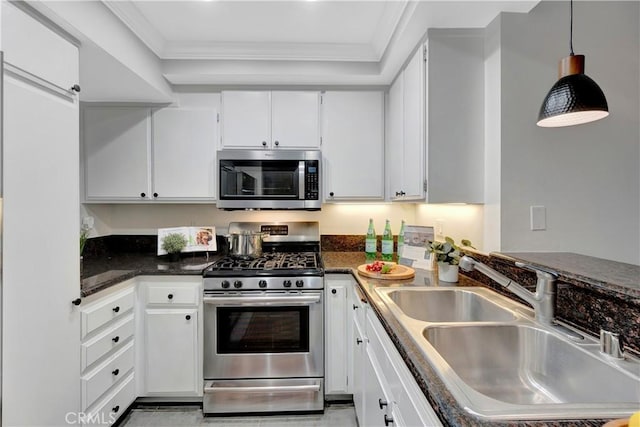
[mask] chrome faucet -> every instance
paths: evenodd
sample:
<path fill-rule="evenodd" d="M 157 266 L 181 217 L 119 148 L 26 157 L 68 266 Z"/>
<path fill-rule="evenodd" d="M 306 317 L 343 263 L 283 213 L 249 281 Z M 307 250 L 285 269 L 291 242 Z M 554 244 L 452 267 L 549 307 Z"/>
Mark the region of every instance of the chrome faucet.
<path fill-rule="evenodd" d="M 459 262 L 459 267 L 465 271 L 471 271 L 476 270 L 490 278 L 516 295 L 527 302 L 534 308 L 536 320 L 544 324 L 549 325 L 554 324 L 556 299 L 556 281 L 557 273 L 518 262 L 516 262 L 516 266 L 536 272 L 537 280 L 535 294 L 529 291 L 521 285 L 482 263 L 468 256 L 463 256 Z"/>

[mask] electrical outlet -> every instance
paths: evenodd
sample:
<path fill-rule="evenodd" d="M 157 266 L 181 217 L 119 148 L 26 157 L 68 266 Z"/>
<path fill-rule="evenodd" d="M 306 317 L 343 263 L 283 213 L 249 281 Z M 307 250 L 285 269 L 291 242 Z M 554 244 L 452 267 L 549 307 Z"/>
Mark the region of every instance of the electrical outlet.
<path fill-rule="evenodd" d="M 532 231 L 546 230 L 546 206 L 530 206 L 530 227 Z"/>
<path fill-rule="evenodd" d="M 438 238 L 444 238 L 444 221 L 442 220 L 436 220 L 435 223 L 435 237 Z"/>

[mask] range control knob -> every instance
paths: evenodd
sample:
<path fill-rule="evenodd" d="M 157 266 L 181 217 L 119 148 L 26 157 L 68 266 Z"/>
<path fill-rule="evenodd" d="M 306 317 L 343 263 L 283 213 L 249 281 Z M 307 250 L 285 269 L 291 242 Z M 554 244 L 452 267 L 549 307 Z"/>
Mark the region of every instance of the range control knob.
<path fill-rule="evenodd" d="M 292 286 L 292 282 L 289 280 L 284 280 L 283 285 L 283 286 L 288 288 Z"/>
<path fill-rule="evenodd" d="M 303 287 L 304 285 L 304 284 L 303 280 L 297 280 L 296 283 L 296 287 Z"/>
<path fill-rule="evenodd" d="M 230 282 L 226 280 L 224 280 L 223 282 L 222 280 L 221 287 L 225 289 L 226 289 L 230 287 Z"/>
<path fill-rule="evenodd" d="M 261 288 L 266 288 L 267 286 L 267 281 L 265 280 L 261 280 L 258 282 L 258 286 Z"/>
<path fill-rule="evenodd" d="M 238 280 L 234 281 L 234 287 L 237 288 L 241 288 L 242 286 L 242 282 Z"/>

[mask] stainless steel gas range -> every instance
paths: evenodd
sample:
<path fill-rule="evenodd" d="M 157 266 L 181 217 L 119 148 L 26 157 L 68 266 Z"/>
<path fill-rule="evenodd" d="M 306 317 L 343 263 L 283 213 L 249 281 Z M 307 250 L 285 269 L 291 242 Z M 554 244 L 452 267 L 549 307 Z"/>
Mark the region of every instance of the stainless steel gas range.
<path fill-rule="evenodd" d="M 223 258 L 204 271 L 204 389 L 203 412 L 207 414 L 243 414 L 273 412 L 323 412 L 324 403 L 323 288 L 323 268 L 321 259 L 319 226 L 317 222 L 291 222 L 287 223 L 230 223 L 229 233 L 241 233 L 245 231 L 269 233 L 262 242 L 263 252 L 261 257 L 251 260 Z"/>

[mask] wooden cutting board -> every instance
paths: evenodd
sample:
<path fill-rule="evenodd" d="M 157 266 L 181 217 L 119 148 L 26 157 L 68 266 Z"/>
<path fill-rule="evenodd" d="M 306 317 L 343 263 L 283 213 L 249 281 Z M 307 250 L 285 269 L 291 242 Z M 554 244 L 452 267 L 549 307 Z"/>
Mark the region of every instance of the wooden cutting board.
<path fill-rule="evenodd" d="M 371 272 L 366 270 L 366 266 L 369 264 L 364 264 L 357 267 L 358 273 L 363 276 L 377 279 L 386 280 L 396 280 L 409 279 L 415 277 L 415 270 L 412 268 L 407 266 L 401 265 L 391 262 L 385 262 L 385 264 L 390 264 L 395 266 L 393 270 L 390 273 L 382 274 L 378 272 Z"/>

